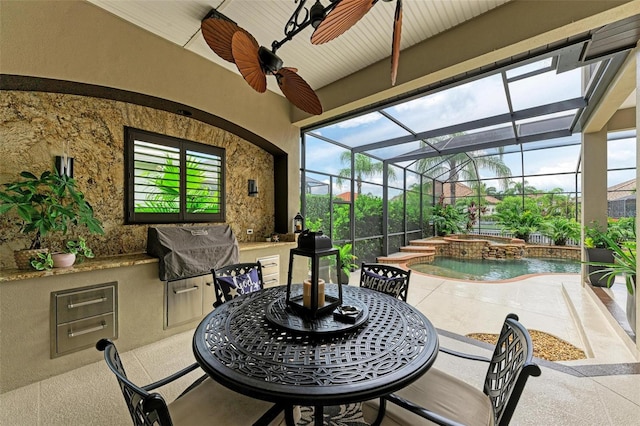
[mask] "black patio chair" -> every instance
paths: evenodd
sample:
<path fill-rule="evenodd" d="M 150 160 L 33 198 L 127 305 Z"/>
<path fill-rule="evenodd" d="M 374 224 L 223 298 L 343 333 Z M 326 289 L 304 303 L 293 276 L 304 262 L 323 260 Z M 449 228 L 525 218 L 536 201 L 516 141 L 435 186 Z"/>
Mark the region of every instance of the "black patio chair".
<path fill-rule="evenodd" d="M 214 307 L 218 307 L 225 302 L 231 300 L 239 295 L 248 293 L 265 288 L 262 276 L 262 267 L 259 261 L 255 263 L 241 263 L 228 265 L 218 269 L 212 269 L 214 289 L 216 299 L 213 304 Z"/>
<path fill-rule="evenodd" d="M 368 288 L 385 293 L 402 300 L 406 302 L 407 299 L 411 270 L 406 270 L 386 264 L 376 263 L 362 263 L 361 270 L 360 287 Z"/>
<path fill-rule="evenodd" d="M 168 404 L 160 394 L 151 391 L 174 381 L 199 368 L 197 362 L 163 379 L 145 386 L 138 386 L 128 379 L 117 350 L 113 342 L 107 339 L 102 339 L 95 344 L 97 349 L 104 352 L 105 361 L 116 377 L 135 426 L 147 425 L 170 426 L 174 424 L 198 426 L 208 424 L 230 425 L 235 424 L 252 424 L 259 420 L 267 423 L 279 415 L 273 408 L 273 403 L 251 398 L 233 391 L 204 375 L 191 384 L 176 400 Z"/>
<path fill-rule="evenodd" d="M 398 423 L 415 425 L 434 424 L 451 426 L 458 425 L 495 425 L 504 426 L 509 424 L 529 376 L 540 376 L 542 370 L 532 361 L 533 353 L 533 345 L 528 331 L 518 320 L 517 314 L 508 314 L 505 320 L 491 359 L 450 350 L 441 350 L 449 354 L 472 360 L 488 362 L 489 364 L 482 391 L 453 376 L 433 368 L 416 381 L 400 391 L 385 397 L 379 407 L 376 400 L 365 403 L 369 410 L 373 409 L 378 412 L 378 421 L 384 416 Z M 393 404 L 385 404 L 386 400 Z"/>

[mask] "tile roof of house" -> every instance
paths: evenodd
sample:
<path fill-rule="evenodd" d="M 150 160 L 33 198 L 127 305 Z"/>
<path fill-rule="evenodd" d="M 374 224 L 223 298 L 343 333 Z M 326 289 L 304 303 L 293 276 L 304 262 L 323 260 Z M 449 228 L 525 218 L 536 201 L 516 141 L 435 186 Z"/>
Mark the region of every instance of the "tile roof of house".
<path fill-rule="evenodd" d="M 608 201 L 618 200 L 619 199 L 628 197 L 636 194 L 636 179 L 632 179 L 621 183 L 607 188 L 607 197 Z"/>

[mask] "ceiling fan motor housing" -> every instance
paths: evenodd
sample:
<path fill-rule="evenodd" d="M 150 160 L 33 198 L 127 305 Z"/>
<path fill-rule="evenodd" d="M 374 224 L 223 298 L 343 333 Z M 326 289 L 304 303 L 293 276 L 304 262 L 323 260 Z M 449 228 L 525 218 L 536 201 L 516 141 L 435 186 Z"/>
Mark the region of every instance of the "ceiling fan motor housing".
<path fill-rule="evenodd" d="M 265 72 L 275 73 L 281 69 L 283 65 L 283 61 L 274 53 L 265 47 L 261 46 L 258 51 L 259 60 Z"/>

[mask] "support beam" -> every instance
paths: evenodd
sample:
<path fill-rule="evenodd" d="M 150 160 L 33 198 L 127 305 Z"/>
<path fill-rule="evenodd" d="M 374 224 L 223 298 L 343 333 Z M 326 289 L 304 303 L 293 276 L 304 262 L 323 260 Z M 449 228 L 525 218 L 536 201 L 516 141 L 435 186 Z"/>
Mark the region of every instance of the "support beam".
<path fill-rule="evenodd" d="M 585 226 L 595 221 L 605 230 L 607 223 L 607 129 L 605 128 L 595 133 L 582 133 L 582 140 L 581 163 L 582 164 L 581 183 L 582 202 L 581 223 Z M 586 272 L 586 266 L 582 267 L 582 279 L 583 283 L 587 279 Z M 583 228 L 581 241 L 584 241 L 584 230 Z M 582 258 L 585 260 L 583 251 Z"/>

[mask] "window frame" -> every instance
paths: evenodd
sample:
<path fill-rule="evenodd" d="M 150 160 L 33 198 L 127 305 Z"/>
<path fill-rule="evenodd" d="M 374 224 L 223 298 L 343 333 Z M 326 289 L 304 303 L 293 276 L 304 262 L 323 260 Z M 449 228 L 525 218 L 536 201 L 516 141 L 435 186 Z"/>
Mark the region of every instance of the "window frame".
<path fill-rule="evenodd" d="M 210 145 L 130 127 L 125 126 L 124 130 L 125 178 L 125 224 L 147 224 L 180 223 L 213 222 L 225 222 L 226 201 L 226 162 L 225 149 L 220 147 Z M 180 194 L 179 203 L 179 213 L 135 213 L 135 156 L 134 149 L 136 140 L 179 149 L 180 166 L 179 189 Z M 186 208 L 186 194 L 187 150 L 208 155 L 214 155 L 219 157 L 221 162 L 219 191 L 220 195 L 220 213 L 187 213 Z"/>

